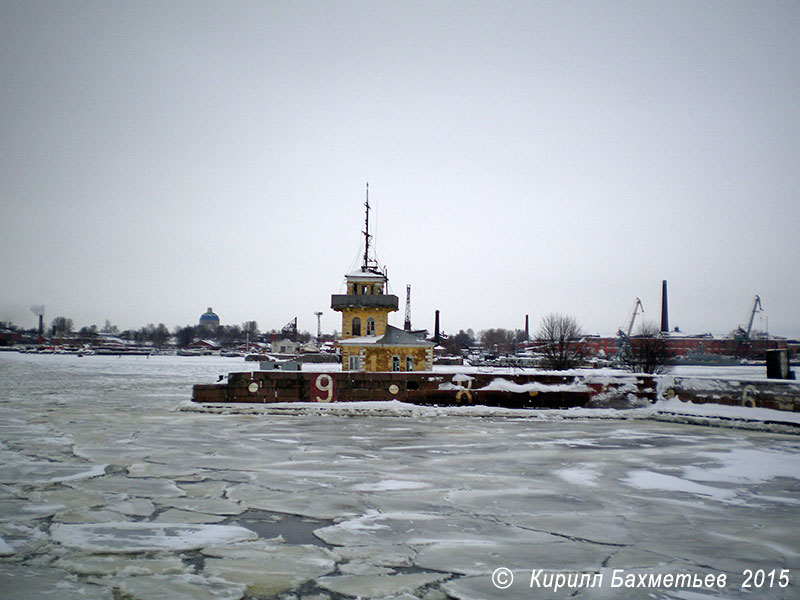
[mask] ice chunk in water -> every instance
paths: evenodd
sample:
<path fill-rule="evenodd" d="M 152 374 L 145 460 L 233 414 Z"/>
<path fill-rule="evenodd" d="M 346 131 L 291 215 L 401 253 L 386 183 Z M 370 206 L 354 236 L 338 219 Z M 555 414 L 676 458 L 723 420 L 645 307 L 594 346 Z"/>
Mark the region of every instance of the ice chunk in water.
<path fill-rule="evenodd" d="M 259 540 L 251 543 L 205 548 L 202 553 L 211 556 L 205 560 L 205 571 L 226 580 L 245 584 L 248 595 L 258 597 L 271 597 L 277 594 L 295 589 L 307 581 L 331 572 L 335 569 L 337 555 L 316 546 L 275 544 Z"/>
<path fill-rule="evenodd" d="M 137 600 L 152 600 L 162 598 L 172 600 L 238 600 L 243 597 L 245 589 L 244 585 L 213 578 L 206 578 L 198 575 L 184 574 L 182 575 L 160 575 L 133 577 L 120 582 L 119 587 L 121 592 Z"/>
<path fill-rule="evenodd" d="M 233 543 L 239 541 L 257 539 L 257 534 L 243 527 L 220 525 L 169 524 L 116 522 L 99 524 L 53 524 L 50 532 L 53 540 L 65 546 L 96 552 L 113 553 L 129 553 L 164 550 L 192 550 L 215 544 Z"/>
<path fill-rule="evenodd" d="M 65 570 L 84 575 L 96 575 L 101 576 L 122 574 L 127 576 L 138 575 L 175 574 L 184 572 L 187 568 L 179 557 L 172 554 L 166 554 L 149 557 L 138 555 L 130 557 L 109 554 L 87 555 L 76 554 L 56 560 L 53 565 Z"/>
<path fill-rule="evenodd" d="M 412 573 L 410 574 L 378 575 L 340 575 L 320 578 L 318 582 L 320 586 L 333 592 L 349 596 L 369 598 L 378 598 L 398 595 L 407 592 L 413 592 L 419 588 L 446 579 L 447 575 L 439 573 Z"/>
<path fill-rule="evenodd" d="M 41 600 L 45 598 L 56 598 L 60 600 L 112 600 L 113 596 L 112 591 L 107 588 L 82 583 L 74 580 L 73 576 L 60 569 L 28 566 L 21 570 L 18 565 L 0 564 L 0 596 L 15 600 Z"/>

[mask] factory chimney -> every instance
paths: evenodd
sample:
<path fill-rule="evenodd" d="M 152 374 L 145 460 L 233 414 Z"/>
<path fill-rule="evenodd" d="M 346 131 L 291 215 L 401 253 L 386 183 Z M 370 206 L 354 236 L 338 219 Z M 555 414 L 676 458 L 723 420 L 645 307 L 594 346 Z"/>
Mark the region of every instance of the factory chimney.
<path fill-rule="evenodd" d="M 435 320 L 434 337 L 434 341 L 437 346 L 440 342 L 440 311 L 437 309 L 435 312 Z"/>
<path fill-rule="evenodd" d="M 404 329 L 406 331 L 411 331 L 412 326 L 411 325 L 411 285 L 407 283 L 407 292 L 405 312 Z"/>
<path fill-rule="evenodd" d="M 39 340 L 43 342 L 44 330 L 44 321 L 43 321 L 45 309 L 44 305 L 35 305 L 30 307 L 31 312 L 38 317 L 38 328 Z"/>
<path fill-rule="evenodd" d="M 669 333 L 668 305 L 667 286 L 667 281 L 663 279 L 662 284 L 662 300 L 661 323 L 661 333 Z"/>
<path fill-rule="evenodd" d="M 529 333 L 529 315 L 525 314 L 525 340 L 526 342 L 530 340 Z"/>

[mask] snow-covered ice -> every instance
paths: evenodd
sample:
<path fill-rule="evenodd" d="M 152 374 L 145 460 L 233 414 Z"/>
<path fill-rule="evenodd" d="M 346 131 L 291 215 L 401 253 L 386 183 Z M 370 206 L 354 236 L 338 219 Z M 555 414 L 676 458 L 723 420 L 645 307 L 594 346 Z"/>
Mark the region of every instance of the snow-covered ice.
<path fill-rule="evenodd" d="M 79 598 L 338 599 L 355 597 L 430 600 L 504 598 L 796 598 L 800 573 L 800 415 L 755 409 L 689 404 L 674 398 L 636 409 L 511 410 L 488 407 L 421 407 L 394 402 L 307 406 L 199 406 L 188 403 L 193 383 L 214 382 L 220 374 L 249 368 L 236 358 L 35 356 L 0 353 L 0 598 Z M 614 568 L 630 573 L 725 573 L 729 582 L 725 589 L 607 589 Z M 532 590 L 528 585 L 532 570 L 605 574 L 603 589 Z M 747 591 L 741 587 L 745 569 L 789 570 L 791 586 Z M 515 574 L 514 586 L 502 591 L 492 583 L 492 574 L 502 566 Z"/>

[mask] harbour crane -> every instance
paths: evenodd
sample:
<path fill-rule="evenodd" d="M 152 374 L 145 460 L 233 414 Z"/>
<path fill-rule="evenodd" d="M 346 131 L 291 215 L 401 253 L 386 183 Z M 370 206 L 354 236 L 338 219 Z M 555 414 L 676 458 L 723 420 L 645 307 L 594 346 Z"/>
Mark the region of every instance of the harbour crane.
<path fill-rule="evenodd" d="M 616 362 L 621 362 L 624 357 L 628 357 L 631 351 L 630 344 L 630 338 L 636 318 L 640 311 L 644 312 L 643 306 L 640 298 L 636 297 L 624 330 L 621 326 L 618 330 L 617 349 L 615 357 Z"/>
<path fill-rule="evenodd" d="M 619 336 L 625 339 L 629 339 L 632 332 L 635 320 L 640 310 L 643 314 L 644 312 L 643 306 L 640 298 L 636 297 L 624 333 L 621 327 L 618 332 Z"/>
<path fill-rule="evenodd" d="M 755 295 L 751 309 L 746 320 L 747 324 L 746 327 L 742 326 L 737 327 L 736 338 L 742 342 L 749 342 L 755 315 L 758 312 L 762 312 L 763 310 L 759 295 Z"/>

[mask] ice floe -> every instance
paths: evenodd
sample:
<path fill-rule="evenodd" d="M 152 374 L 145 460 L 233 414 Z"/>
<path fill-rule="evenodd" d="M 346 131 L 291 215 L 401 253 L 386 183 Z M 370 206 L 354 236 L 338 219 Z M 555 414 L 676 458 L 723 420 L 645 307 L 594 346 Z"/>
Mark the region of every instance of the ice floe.
<path fill-rule="evenodd" d="M 11 589 L 14 598 L 192 599 L 267 598 L 314 600 L 348 597 L 424 600 L 533 597 L 524 576 L 534 568 L 596 572 L 615 567 L 648 572 L 675 568 L 695 572 L 711 568 L 731 574 L 764 567 L 800 570 L 797 517 L 800 450 L 791 413 L 746 420 L 756 413 L 673 400 L 639 409 L 514 410 L 485 407 L 422 407 L 393 402 L 324 406 L 212 407 L 206 412 L 175 410 L 216 360 L 183 362 L 171 357 L 80 362 L 81 377 L 56 358 L 25 358 L 21 366 L 0 355 L 11 376 L 0 380 L 0 463 L 0 597 Z M 520 573 L 522 589 L 496 590 L 490 574 L 501 565 Z M 729 597 L 744 598 L 737 588 L 728 588 Z M 793 590 L 775 598 L 794 600 Z M 24 394 L 35 389 L 35 403 Z M 712 429 L 694 423 L 722 424 Z"/>
<path fill-rule="evenodd" d="M 131 577 L 116 582 L 116 586 L 122 593 L 135 600 L 240 600 L 244 595 L 245 586 L 216 578 L 211 578 L 193 574 L 181 574 L 179 575 L 155 575 Z"/>
<path fill-rule="evenodd" d="M 68 547 L 94 552 L 115 553 L 129 553 L 164 550 L 186 550 L 197 549 L 214 544 L 229 543 L 258 538 L 257 534 L 243 527 L 220 525 L 203 525 L 133 522 L 118 522 L 98 524 L 54 524 L 51 528 L 50 533 L 54 541 Z"/>
<path fill-rule="evenodd" d="M 275 544 L 260 540 L 256 542 L 204 548 L 203 552 L 206 556 L 204 570 L 210 574 L 230 581 L 245 585 L 247 594 L 256 597 L 270 597 L 293 589 L 308 581 L 332 572 L 336 567 L 336 556 L 330 552 L 316 546 Z"/>

